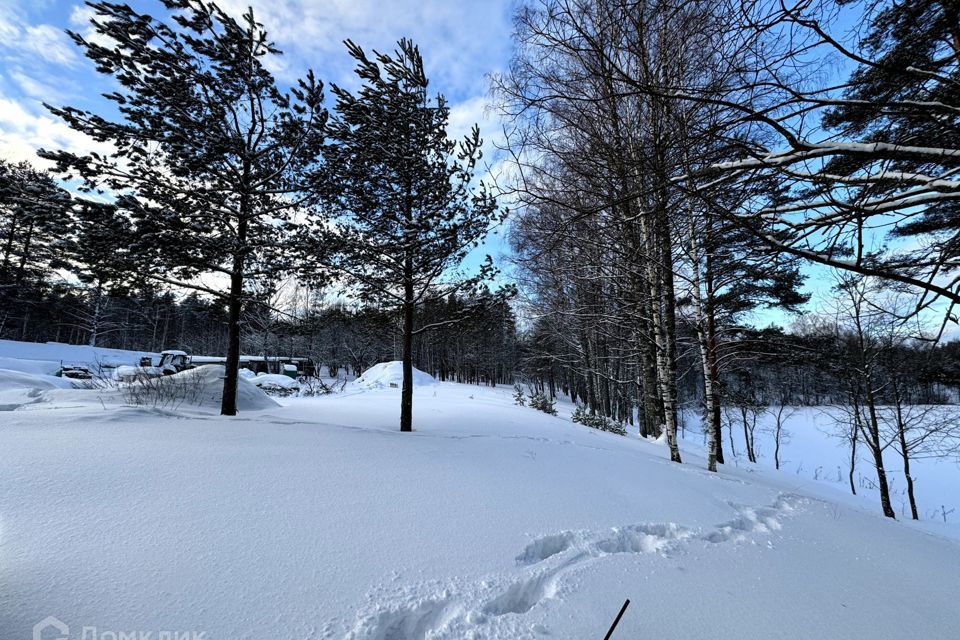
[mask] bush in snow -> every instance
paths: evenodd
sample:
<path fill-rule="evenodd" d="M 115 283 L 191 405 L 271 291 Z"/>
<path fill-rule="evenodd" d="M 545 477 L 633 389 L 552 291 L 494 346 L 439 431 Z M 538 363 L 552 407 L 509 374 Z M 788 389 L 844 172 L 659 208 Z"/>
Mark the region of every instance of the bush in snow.
<path fill-rule="evenodd" d="M 557 415 L 557 412 L 554 406 L 554 402 L 541 392 L 539 391 L 529 396 L 529 405 L 530 407 L 551 415 Z"/>
<path fill-rule="evenodd" d="M 513 394 L 514 403 L 519 406 L 526 406 L 525 394 L 520 384 L 515 384 L 514 387 L 514 396 Z"/>
<path fill-rule="evenodd" d="M 300 390 L 301 384 L 298 380 L 282 374 L 260 374 L 248 380 L 253 384 L 269 395 L 284 397 L 297 394 Z"/>
<path fill-rule="evenodd" d="M 336 381 L 332 384 L 328 384 L 318 377 L 306 377 L 301 382 L 300 387 L 299 396 L 304 397 L 311 397 L 330 394 L 343 391 L 347 383 L 346 379 Z"/>
<path fill-rule="evenodd" d="M 573 422 L 603 431 L 625 436 L 627 431 L 623 425 L 600 415 L 592 415 L 587 411 L 583 405 L 578 404 L 571 418 Z"/>
<path fill-rule="evenodd" d="M 171 376 L 162 376 L 158 377 L 144 375 L 135 377 L 132 381 L 120 385 L 125 402 L 130 405 L 168 408 L 175 409 L 184 403 L 196 405 L 203 390 L 203 377 L 199 369 L 191 369 Z"/>

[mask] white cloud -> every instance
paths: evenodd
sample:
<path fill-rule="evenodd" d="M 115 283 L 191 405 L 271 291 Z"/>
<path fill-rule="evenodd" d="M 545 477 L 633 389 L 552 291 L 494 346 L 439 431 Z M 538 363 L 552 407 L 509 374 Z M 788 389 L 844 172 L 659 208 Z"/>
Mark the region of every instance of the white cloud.
<path fill-rule="evenodd" d="M 92 7 L 85 4 L 79 4 L 72 7 L 69 18 L 70 24 L 76 27 L 88 26 L 90 22 L 97 14 Z"/>
<path fill-rule="evenodd" d="M 27 26 L 20 43 L 21 48 L 25 51 L 34 53 L 50 63 L 72 66 L 79 60 L 72 43 L 61 30 L 46 24 L 37 25 Z"/>
<path fill-rule="evenodd" d="M 9 72 L 9 76 L 20 88 L 27 96 L 36 100 L 49 103 L 62 101 L 64 93 L 57 87 L 36 77 L 38 74 L 29 73 L 19 68 L 14 68 Z"/>
<path fill-rule="evenodd" d="M 368 50 L 392 51 L 400 37 L 410 37 L 420 46 L 434 91 L 443 92 L 457 101 L 486 91 L 485 74 L 498 70 L 509 52 L 509 0 L 492 0 L 481 2 L 452 2 L 448 0 L 410 0 L 405 2 L 372 0 L 223 0 L 219 4 L 232 15 L 240 17 L 251 4 L 258 21 L 265 25 L 271 37 L 286 54 L 285 72 L 295 77 L 311 66 L 324 79 L 349 86 L 353 82 L 352 65 L 341 41 L 349 38 Z"/>
<path fill-rule="evenodd" d="M 52 164 L 36 155 L 37 150 L 42 148 L 50 150 L 66 150 L 78 153 L 87 153 L 91 151 L 105 152 L 109 149 L 108 145 L 95 142 L 85 135 L 74 130 L 51 115 L 29 109 L 19 101 L 0 94 L 0 157 L 13 162 L 27 161 L 41 168 L 47 168 Z"/>
<path fill-rule="evenodd" d="M 489 111 L 489 100 L 483 95 L 478 95 L 461 102 L 451 105 L 448 131 L 450 136 L 454 138 L 459 138 L 469 133 L 474 124 L 479 124 L 484 138 L 490 137 L 484 133 L 488 129 L 487 125 L 492 122 L 492 115 Z"/>
<path fill-rule="evenodd" d="M 26 23 L 15 12 L 4 16 L 0 16 L 0 45 L 6 52 L 6 57 L 27 62 L 34 62 L 38 59 L 51 64 L 67 66 L 73 66 L 78 62 L 79 58 L 70 40 L 62 30 L 48 24 L 31 25 Z"/>
<path fill-rule="evenodd" d="M 79 4 L 72 8 L 69 18 L 70 23 L 73 28 L 72 30 L 80 34 L 83 38 L 89 42 L 103 46 L 112 46 L 113 39 L 97 32 L 91 23 L 99 14 L 90 6 L 83 4 Z"/>

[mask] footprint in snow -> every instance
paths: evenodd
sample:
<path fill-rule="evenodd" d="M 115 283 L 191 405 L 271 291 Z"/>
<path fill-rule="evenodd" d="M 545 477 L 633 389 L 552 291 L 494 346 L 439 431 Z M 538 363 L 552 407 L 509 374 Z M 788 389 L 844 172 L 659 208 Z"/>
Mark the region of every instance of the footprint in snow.
<path fill-rule="evenodd" d="M 746 541 L 753 534 L 766 534 L 781 530 L 783 518 L 794 511 L 803 499 L 782 493 L 772 505 L 759 507 L 730 503 L 737 516 L 706 531 L 691 529 L 675 523 L 639 523 L 598 532 L 586 530 L 561 532 L 540 537 L 530 542 L 516 558 L 522 577 L 494 576 L 473 585 L 453 584 L 440 588 L 435 584 L 403 589 L 390 603 L 384 603 L 382 598 L 371 598 L 371 604 L 359 613 L 354 627 L 346 636 L 352 640 L 387 640 L 462 637 L 507 616 L 522 616 L 541 603 L 560 594 L 565 575 L 599 558 L 616 554 L 665 554 L 697 540 L 711 544 Z"/>

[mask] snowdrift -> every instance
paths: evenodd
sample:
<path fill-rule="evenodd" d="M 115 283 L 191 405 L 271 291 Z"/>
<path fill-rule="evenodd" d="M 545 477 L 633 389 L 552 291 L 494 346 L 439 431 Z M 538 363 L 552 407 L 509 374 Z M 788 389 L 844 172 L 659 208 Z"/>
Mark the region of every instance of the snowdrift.
<path fill-rule="evenodd" d="M 47 375 L 26 373 L 19 371 L 0 369 L 0 411 L 13 411 L 26 404 L 32 404 L 43 401 L 45 392 L 54 389 L 72 389 L 71 383 L 67 380 Z"/>
<path fill-rule="evenodd" d="M 67 379 L 60 378 L 50 375 L 28 373 L 21 371 L 4 369 L 0 368 L 0 391 L 12 389 L 39 389 L 43 390 L 56 388 L 67 389 L 73 388 L 71 382 Z"/>
<path fill-rule="evenodd" d="M 288 376 L 279 374 L 262 374 L 245 378 L 254 385 L 261 388 L 278 388 L 290 390 L 294 390 L 299 389 L 300 385 L 297 380 Z"/>
<path fill-rule="evenodd" d="M 372 389 L 390 387 L 394 385 L 399 388 L 403 382 L 402 361 L 392 361 L 374 365 L 365 371 L 353 384 Z M 414 387 L 433 385 L 437 383 L 434 377 L 414 367 L 413 372 L 413 383 Z"/>
<path fill-rule="evenodd" d="M 223 382 L 225 367 L 221 365 L 205 365 L 168 376 L 151 379 L 139 384 L 158 387 L 161 393 L 173 397 L 180 393 L 184 397 L 183 404 L 218 409 L 222 400 Z M 237 411 L 252 411 L 275 408 L 279 405 L 248 379 L 239 376 L 237 392 Z"/>

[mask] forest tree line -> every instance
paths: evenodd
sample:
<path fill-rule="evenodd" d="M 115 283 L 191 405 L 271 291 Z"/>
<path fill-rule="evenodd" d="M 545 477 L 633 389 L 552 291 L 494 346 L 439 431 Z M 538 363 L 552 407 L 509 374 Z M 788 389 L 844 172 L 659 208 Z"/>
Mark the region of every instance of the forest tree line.
<path fill-rule="evenodd" d="M 641 434 L 664 438 L 673 461 L 681 461 L 678 437 L 681 410 L 693 400 L 703 418 L 708 470 L 724 462 L 724 427 L 740 416 L 749 447 L 757 407 L 834 403 L 844 410 L 852 461 L 861 452 L 874 462 L 883 512 L 893 518 L 883 453 L 897 451 L 910 486 L 910 456 L 956 455 L 958 430 L 951 412 L 925 410 L 927 403 L 955 402 L 953 347 L 936 343 L 956 325 L 955 305 L 960 301 L 958 214 L 960 143 L 960 16 L 956 2 L 720 0 L 531 0 L 516 11 L 514 60 L 493 80 L 513 167 L 510 195 L 520 203 L 510 231 L 519 288 L 533 324 L 528 339 L 538 357 L 526 365 L 541 386 L 573 395 L 588 413 L 619 421 L 637 420 Z M 779 309 L 782 318 L 803 310 L 807 315 L 790 334 L 750 329 L 751 319 L 764 309 Z M 819 288 L 818 309 L 809 304 L 810 288 Z"/>

